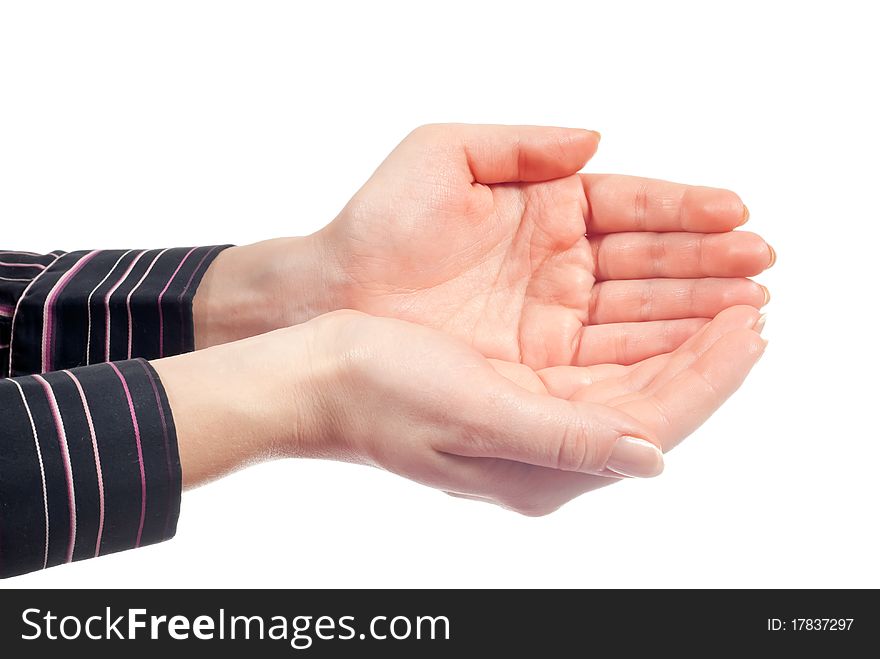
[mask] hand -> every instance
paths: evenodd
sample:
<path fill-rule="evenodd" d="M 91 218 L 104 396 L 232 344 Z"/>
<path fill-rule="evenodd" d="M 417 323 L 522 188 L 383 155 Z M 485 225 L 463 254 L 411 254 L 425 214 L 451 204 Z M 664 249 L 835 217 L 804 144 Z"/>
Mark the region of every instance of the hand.
<path fill-rule="evenodd" d="M 759 314 L 751 307 L 736 307 L 721 314 L 676 351 L 632 366 L 556 367 L 535 371 L 522 364 L 487 359 L 461 340 L 419 325 L 347 311 L 328 314 L 303 325 L 155 363 L 174 411 L 186 484 L 191 486 L 263 458 L 285 456 L 334 458 L 374 465 L 453 494 L 494 502 L 526 514 L 546 514 L 577 495 L 615 481 L 621 475 L 651 477 L 663 469 L 659 447 L 670 448 L 703 422 L 739 385 L 763 351 L 764 343 L 755 330 Z"/>
<path fill-rule="evenodd" d="M 734 192 L 617 175 L 576 175 L 598 146 L 598 133 L 557 128 L 450 125 L 424 126 L 406 137 L 328 228 L 306 239 L 280 240 L 228 251 L 218 259 L 202 286 L 222 300 L 208 325 L 227 326 L 200 341 L 204 346 L 292 324 L 340 307 L 422 323 L 460 337 L 487 356 L 540 368 L 553 365 L 628 364 L 674 349 L 723 309 L 738 303 L 760 307 L 769 299 L 765 289 L 747 279 L 771 265 L 775 257 L 769 246 L 756 234 L 729 231 L 746 221 L 747 211 Z M 229 297 L 243 282 L 247 285 L 236 301 Z"/>

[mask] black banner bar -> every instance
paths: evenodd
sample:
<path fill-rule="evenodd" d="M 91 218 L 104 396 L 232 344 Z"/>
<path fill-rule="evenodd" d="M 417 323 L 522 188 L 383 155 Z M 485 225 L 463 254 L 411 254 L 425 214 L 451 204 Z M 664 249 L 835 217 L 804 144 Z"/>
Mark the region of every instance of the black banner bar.
<path fill-rule="evenodd" d="M 709 657 L 720 651 L 842 651 L 873 648 L 878 639 L 880 612 L 877 591 L 809 590 L 663 590 L 589 591 L 509 590 L 505 591 L 417 590 L 151 590 L 131 591 L 109 590 L 69 591 L 5 590 L 0 594 L 0 646 L 7 657 L 42 656 L 71 649 L 84 650 L 90 658 L 154 656 L 156 652 L 185 653 L 216 650 L 219 643 L 230 643 L 232 651 L 253 653 L 254 657 L 349 656 L 378 653 L 382 656 L 443 656 L 487 650 L 497 654 L 555 656 L 563 654 L 588 655 L 602 649 L 619 655 L 622 650 L 697 652 Z"/>

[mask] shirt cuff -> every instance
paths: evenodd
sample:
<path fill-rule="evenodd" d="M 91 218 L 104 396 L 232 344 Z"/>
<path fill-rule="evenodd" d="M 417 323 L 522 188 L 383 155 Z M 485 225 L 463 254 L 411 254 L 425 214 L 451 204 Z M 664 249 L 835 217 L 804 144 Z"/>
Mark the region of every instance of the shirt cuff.
<path fill-rule="evenodd" d="M 165 392 L 154 370 L 146 361 L 138 359 L 0 381 L 0 410 L 4 411 L 0 432 L 0 578 L 167 540 L 175 535 L 181 499 L 181 472 L 174 422 Z"/>
<path fill-rule="evenodd" d="M 152 250 L 103 250 L 71 252 L 60 256 L 28 284 L 15 305 L 8 349 L 8 372 L 10 376 L 49 372 L 63 368 L 136 358 L 154 359 L 188 352 L 194 349 L 192 302 L 201 279 L 213 260 L 225 246 Z"/>

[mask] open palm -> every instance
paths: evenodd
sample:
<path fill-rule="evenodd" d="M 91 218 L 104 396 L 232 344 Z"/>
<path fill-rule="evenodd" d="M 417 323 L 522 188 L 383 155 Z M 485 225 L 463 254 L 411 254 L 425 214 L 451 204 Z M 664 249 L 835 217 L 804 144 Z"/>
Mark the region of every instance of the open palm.
<path fill-rule="evenodd" d="M 748 232 L 731 232 L 747 218 L 744 206 L 733 192 L 624 176 L 577 174 L 598 147 L 598 134 L 589 131 L 559 128 L 438 125 L 417 129 L 401 143 L 323 233 L 347 286 L 346 305 L 362 311 L 426 324 L 465 339 L 486 356 L 541 368 L 560 365 L 627 364 L 676 349 L 722 309 L 738 304 L 760 307 L 766 302 L 766 290 L 747 279 L 772 264 L 773 252 L 761 238 Z"/>
<path fill-rule="evenodd" d="M 349 311 L 327 314 L 311 323 L 314 338 L 307 342 L 313 363 L 321 365 L 322 401 L 318 423 L 330 446 L 343 446 L 345 454 L 455 495 L 492 502 L 528 514 L 547 514 L 578 495 L 618 481 L 622 476 L 650 477 L 662 470 L 662 459 L 652 447 L 669 451 L 709 418 L 742 383 L 765 349 L 759 312 L 751 306 L 734 306 L 720 313 L 675 351 L 630 365 L 558 366 L 535 370 L 522 363 L 487 358 L 459 339 L 421 325 Z M 628 445 L 618 453 L 621 437 L 642 439 L 641 446 Z M 341 370 L 326 365 L 343 363 Z M 284 331 L 267 336 L 285 337 Z"/>
<path fill-rule="evenodd" d="M 703 423 L 735 392 L 763 353 L 767 343 L 759 336 L 764 322 L 755 309 L 747 306 L 738 306 L 724 310 L 672 353 L 660 355 L 629 366 L 606 364 L 588 367 L 558 366 L 535 371 L 522 364 L 490 360 L 494 369 L 523 388 L 537 394 L 584 402 L 624 413 L 648 429 L 665 451 L 674 448 Z M 481 466 L 483 482 L 505 482 L 507 496 L 500 500 L 483 492 L 448 492 L 454 495 L 503 505 L 530 514 L 547 514 L 575 497 L 618 481 L 614 472 L 606 476 L 580 473 L 569 464 L 563 470 L 532 464 L 515 459 L 483 459 Z"/>

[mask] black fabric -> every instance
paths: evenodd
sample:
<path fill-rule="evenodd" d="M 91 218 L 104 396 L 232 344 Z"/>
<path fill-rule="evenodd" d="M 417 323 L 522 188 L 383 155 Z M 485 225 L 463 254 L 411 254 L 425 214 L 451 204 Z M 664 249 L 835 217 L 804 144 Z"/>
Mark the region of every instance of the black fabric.
<path fill-rule="evenodd" d="M 222 246 L 157 250 L 110 250 L 39 255 L 21 252 L 0 252 L 0 378 L 0 418 L 0 578 L 162 541 L 174 535 L 180 510 L 181 474 L 174 420 L 164 390 L 154 369 L 145 360 L 188 352 L 194 348 L 192 300 L 203 275 Z"/>
<path fill-rule="evenodd" d="M 3 411 L 3 422 L 0 426 L 0 576 L 5 577 L 161 541 L 174 536 L 179 511 L 181 476 L 173 419 L 161 383 L 150 365 L 142 359 L 97 365 L 48 374 L 0 380 L 0 407 Z"/>
<path fill-rule="evenodd" d="M 0 328 L 0 345 L 8 345 L 5 374 L 15 376 L 134 357 L 150 359 L 179 354 L 193 349 L 192 301 L 202 276 L 222 246 L 157 250 L 105 250 L 62 253 L 43 270 L 38 269 L 37 258 L 45 262 L 45 257 L 34 257 L 34 265 L 20 265 L 26 256 L 20 257 L 15 266 L 0 267 L 0 277 L 5 271 L 16 274 L 15 280 L 32 275 L 32 280 L 23 287 L 21 281 L 7 282 L 0 278 L 0 304 L 5 304 L 8 317 Z M 6 284 L 11 288 L 7 293 L 2 292 Z"/>

